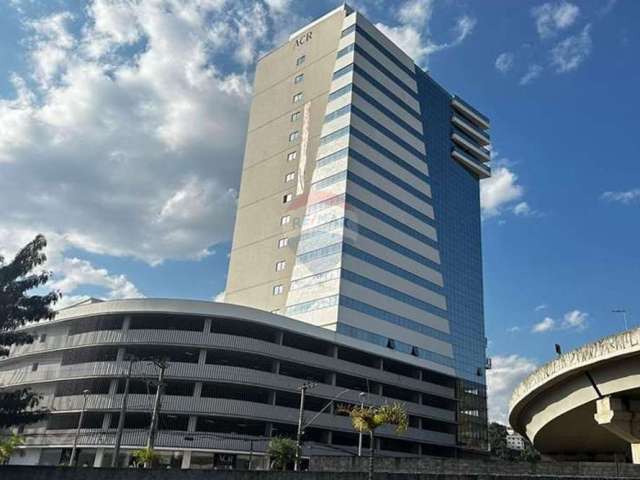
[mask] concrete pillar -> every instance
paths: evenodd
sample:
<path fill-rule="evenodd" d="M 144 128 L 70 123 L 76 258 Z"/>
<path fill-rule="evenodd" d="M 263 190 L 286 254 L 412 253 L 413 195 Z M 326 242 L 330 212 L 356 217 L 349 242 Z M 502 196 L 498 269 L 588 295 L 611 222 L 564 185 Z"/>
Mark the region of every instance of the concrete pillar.
<path fill-rule="evenodd" d="M 282 331 L 277 331 L 276 334 L 275 342 L 279 345 L 281 345 L 283 344 L 284 332 Z"/>
<path fill-rule="evenodd" d="M 596 412 L 594 415 L 596 422 L 613 434 L 629 443 L 634 464 L 640 464 L 640 401 L 634 400 L 625 400 L 625 399 L 608 396 L 596 401 Z"/>
<path fill-rule="evenodd" d="M 128 332 L 129 330 L 130 325 L 131 321 L 131 316 L 128 315 L 124 317 L 122 329 L 123 332 Z"/>
<path fill-rule="evenodd" d="M 280 361 L 274 359 L 272 367 L 272 372 L 276 374 L 279 374 L 280 370 Z"/>
<path fill-rule="evenodd" d="M 200 349 L 199 352 L 198 365 L 205 365 L 206 361 L 206 357 L 207 351 L 206 349 Z"/>
<path fill-rule="evenodd" d="M 102 467 L 103 458 L 104 458 L 105 449 L 103 448 L 99 448 L 96 450 L 96 454 L 94 460 L 93 466 L 94 468 L 98 468 Z"/>
<path fill-rule="evenodd" d="M 125 347 L 120 347 L 117 352 L 116 362 L 120 363 L 124 362 L 125 356 Z"/>
<path fill-rule="evenodd" d="M 200 398 L 201 396 L 203 383 L 201 382 L 196 382 L 194 386 L 194 392 L 193 397 L 196 398 Z"/>
<path fill-rule="evenodd" d="M 189 469 L 190 467 L 192 450 L 184 450 L 183 453 L 182 461 L 181 465 L 181 469 Z"/>
<path fill-rule="evenodd" d="M 212 319 L 210 318 L 206 318 L 204 322 L 204 326 L 203 331 L 205 333 L 210 333 L 211 331 Z"/>

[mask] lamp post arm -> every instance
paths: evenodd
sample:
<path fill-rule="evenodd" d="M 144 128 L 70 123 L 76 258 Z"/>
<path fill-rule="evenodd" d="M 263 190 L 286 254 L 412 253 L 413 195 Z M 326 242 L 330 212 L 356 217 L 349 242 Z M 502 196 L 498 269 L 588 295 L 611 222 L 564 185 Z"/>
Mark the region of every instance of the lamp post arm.
<path fill-rule="evenodd" d="M 330 405 L 341 396 L 350 391 L 352 390 L 348 389 L 345 389 L 332 398 L 316 415 L 303 426 L 303 429 L 306 428 L 312 424 Z"/>

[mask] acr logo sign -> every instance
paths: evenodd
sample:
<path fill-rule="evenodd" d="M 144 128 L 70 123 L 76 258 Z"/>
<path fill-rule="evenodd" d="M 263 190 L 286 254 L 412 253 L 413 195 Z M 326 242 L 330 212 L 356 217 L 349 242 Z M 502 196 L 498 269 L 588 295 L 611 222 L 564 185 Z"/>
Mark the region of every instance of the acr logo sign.
<path fill-rule="evenodd" d="M 314 32 L 307 32 L 295 40 L 295 47 L 299 47 L 303 45 L 312 39 L 312 33 Z"/>

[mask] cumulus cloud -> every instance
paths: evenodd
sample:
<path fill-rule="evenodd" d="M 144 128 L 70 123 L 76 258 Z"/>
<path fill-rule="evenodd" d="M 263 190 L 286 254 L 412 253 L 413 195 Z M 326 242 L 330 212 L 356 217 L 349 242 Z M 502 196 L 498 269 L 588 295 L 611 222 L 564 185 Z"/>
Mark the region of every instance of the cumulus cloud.
<path fill-rule="evenodd" d="M 582 331 L 586 329 L 588 325 L 588 313 L 576 309 L 565 313 L 560 320 L 554 320 L 553 318 L 549 317 L 544 318 L 541 322 L 535 324 L 532 328 L 532 333 L 542 333 L 557 329 Z"/>
<path fill-rule="evenodd" d="M 640 201 L 640 188 L 630 189 L 632 190 L 622 191 L 606 191 L 601 195 L 601 199 L 610 202 L 615 202 L 620 203 L 625 205 L 629 205 Z"/>
<path fill-rule="evenodd" d="M 584 312 L 577 310 L 572 310 L 572 311 L 565 313 L 561 325 L 563 329 L 575 329 L 580 331 L 586 329 L 587 325 L 588 314 Z"/>
<path fill-rule="evenodd" d="M 522 380 L 536 369 L 537 365 L 533 360 L 515 354 L 506 356 L 496 356 L 492 357 L 492 369 L 487 371 L 487 386 L 488 408 L 489 420 L 498 422 L 504 424 L 508 424 L 508 407 L 512 392 Z"/>
<path fill-rule="evenodd" d="M 492 176 L 480 183 L 480 200 L 483 218 L 489 218 L 499 216 L 506 208 L 522 198 L 524 194 L 524 189 L 518 182 L 518 176 L 508 166 L 502 165 L 492 168 Z"/>
<path fill-rule="evenodd" d="M 537 31 L 541 38 L 546 38 L 555 34 L 559 31 L 567 28 L 574 24 L 579 14 L 579 7 L 566 1 L 562 1 L 557 3 L 545 3 L 532 9 L 531 13 L 535 21 Z"/>
<path fill-rule="evenodd" d="M 569 37 L 557 44 L 551 51 L 551 62 L 557 73 L 566 73 L 577 69 L 591 53 L 592 45 L 592 40 L 590 34 L 590 24 L 587 24 L 580 33 Z"/>
<path fill-rule="evenodd" d="M 520 82 L 519 80 L 520 85 L 526 85 L 530 83 L 541 75 L 543 71 L 543 67 L 537 64 L 531 64 L 528 68 L 526 73 L 521 77 Z"/>
<path fill-rule="evenodd" d="M 375 25 L 418 64 L 425 65 L 428 61 L 428 57 L 434 53 L 460 45 L 474 30 L 476 23 L 476 19 L 466 15 L 459 17 L 451 29 L 452 37 L 448 42 L 438 42 L 433 39 L 429 26 L 433 13 L 433 0 L 409 0 L 400 5 L 396 15 L 398 25 L 394 26 L 379 23 Z"/>
<path fill-rule="evenodd" d="M 549 317 L 545 317 L 541 322 L 535 324 L 532 328 L 532 332 L 535 333 L 541 333 L 554 329 L 556 324 L 555 320 Z"/>
<path fill-rule="evenodd" d="M 233 9 L 221 10 L 222 1 L 154 2 L 114 2 L 97 0 L 88 5 L 86 18 L 76 19 L 67 11 L 29 21 L 30 40 L 25 44 L 31 60 L 28 75 L 11 75 L 15 93 L 12 98 L 0 98 L 0 213 L 2 227 L 15 231 L 34 230 L 65 237 L 65 245 L 100 254 L 135 257 L 154 265 L 168 259 L 195 259 L 209 254 L 211 245 L 230 237 L 243 147 L 250 87 L 244 67 L 267 42 L 265 31 L 238 20 L 236 13 L 256 6 L 233 3 Z M 229 50 L 238 51 L 237 64 L 221 66 L 211 59 Z M 219 24 L 225 24 L 228 37 L 221 42 Z M 71 34 L 70 21 L 83 22 Z"/>
<path fill-rule="evenodd" d="M 144 297 L 143 293 L 124 275 L 111 273 L 107 269 L 94 267 L 91 262 L 74 257 L 66 257 L 63 252 L 68 246 L 68 242 L 64 236 L 53 234 L 47 237 L 47 246 L 45 252 L 48 258 L 45 268 L 54 274 L 46 288 L 58 290 L 63 294 L 62 299 L 56 304 L 56 308 L 61 308 L 78 303 L 90 297 L 77 293 L 81 287 L 92 287 L 100 292 L 99 297 L 107 299 L 132 298 Z M 0 254 L 8 263 L 21 248 L 34 238 L 37 232 L 24 230 L 15 232 L 0 227 Z"/>
<path fill-rule="evenodd" d="M 495 65 L 496 69 L 502 73 L 506 73 L 511 70 L 514 64 L 515 58 L 513 53 L 507 52 L 503 52 L 496 58 Z"/>

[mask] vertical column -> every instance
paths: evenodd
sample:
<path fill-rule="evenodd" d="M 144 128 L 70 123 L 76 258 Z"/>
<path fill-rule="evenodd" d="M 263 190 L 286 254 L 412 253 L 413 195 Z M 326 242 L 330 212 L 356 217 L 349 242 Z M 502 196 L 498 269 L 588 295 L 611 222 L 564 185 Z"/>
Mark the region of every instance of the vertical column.
<path fill-rule="evenodd" d="M 132 316 L 128 315 L 126 316 L 125 316 L 123 321 L 122 332 L 127 333 L 129 330 L 131 322 L 131 317 Z"/>
<path fill-rule="evenodd" d="M 206 360 L 207 350 L 205 349 L 200 349 L 199 352 L 198 365 L 204 365 L 206 364 Z"/>
<path fill-rule="evenodd" d="M 102 466 L 105 450 L 104 448 L 99 448 L 96 450 L 96 454 L 94 460 L 93 467 L 95 468 L 99 468 Z"/>
<path fill-rule="evenodd" d="M 209 333 L 213 330 L 211 330 L 212 324 L 212 319 L 210 318 L 206 318 L 204 322 L 203 333 Z"/>

